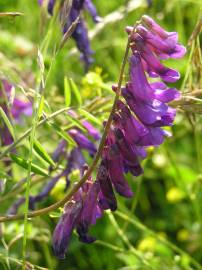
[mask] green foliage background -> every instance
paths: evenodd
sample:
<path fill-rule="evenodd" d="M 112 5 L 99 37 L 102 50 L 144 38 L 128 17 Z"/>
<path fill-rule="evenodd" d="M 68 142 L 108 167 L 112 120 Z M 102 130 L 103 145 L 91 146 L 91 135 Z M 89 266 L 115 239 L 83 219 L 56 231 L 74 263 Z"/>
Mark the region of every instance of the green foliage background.
<path fill-rule="evenodd" d="M 200 115 L 194 115 L 194 125 L 190 125 L 190 116 L 183 112 L 179 112 L 172 130 L 173 136 L 157 149 L 150 149 L 148 158 L 144 165 L 144 175 L 136 179 L 128 178 L 136 194 L 132 200 L 126 200 L 119 197 L 119 212 L 113 216 L 109 212 L 92 228 L 92 232 L 99 240 L 91 245 L 85 245 L 79 242 L 76 235 L 73 235 L 69 248 L 67 258 L 63 261 L 58 261 L 53 255 L 51 247 L 51 236 L 58 219 L 49 215 L 32 219 L 29 223 L 27 254 L 27 260 L 33 264 L 49 269 L 66 269 L 70 270 L 83 269 L 102 269 L 111 270 L 116 269 L 129 270 L 142 269 L 182 270 L 201 269 L 192 264 L 190 257 L 202 264 L 202 174 L 201 122 Z M 105 105 L 92 112 L 101 122 L 106 118 L 109 112 L 113 95 L 110 89 L 110 85 L 117 82 L 121 63 L 127 40 L 127 36 L 124 30 L 125 26 L 132 25 L 144 14 L 150 15 L 169 31 L 178 31 L 180 41 L 186 45 L 189 37 L 193 30 L 198 18 L 202 4 L 200 0 L 153 0 L 152 8 L 148 8 L 145 1 L 136 9 L 129 14 L 125 13 L 124 19 L 108 24 L 94 37 L 91 43 L 94 53 L 95 61 L 87 75 L 83 71 L 78 52 L 72 52 L 76 44 L 70 39 L 53 62 L 54 51 L 61 38 L 60 27 L 58 21 L 47 16 L 44 10 L 40 10 L 36 0 L 0 0 L 0 12 L 7 11 L 17 11 L 25 14 L 17 18 L 0 18 L 0 72 L 11 80 L 27 89 L 34 89 L 39 70 L 37 62 L 37 47 L 45 40 L 49 39 L 47 50 L 44 55 L 45 73 L 48 74 L 45 91 L 45 99 L 49 106 L 45 107 L 47 113 L 53 112 L 65 106 L 64 97 L 64 77 L 73 78 L 77 85 L 84 103 L 88 104 L 92 99 L 104 100 Z M 0 258 L 1 262 L 0 269 L 20 269 L 19 261 L 22 257 L 22 245 L 23 221 L 4 223 L 1 228 Z M 50 155 L 59 141 L 59 137 L 50 126 L 46 125 L 42 128 L 37 129 L 37 137 L 43 145 Z M 106 1 L 93 0 L 101 17 L 103 17 L 125 5 L 125 0 Z M 167 63 L 180 71 L 182 79 L 175 85 L 180 88 L 186 71 L 192 64 L 188 62 L 189 50 L 187 56 L 181 60 L 172 60 Z M 5 196 L 17 181 L 26 176 L 26 171 L 21 169 L 17 165 L 13 165 L 14 179 L 7 179 L 5 191 L 0 196 Z M 36 206 L 40 208 L 47 206 L 64 196 L 63 181 L 61 181 L 49 198 Z M 1 214 L 5 213 L 9 206 L 19 195 L 18 194 L 0 203 Z M 31 124 L 30 118 L 21 126 L 15 126 L 15 132 L 18 138 Z M 28 154 L 29 143 L 27 139 L 17 151 L 20 155 L 26 158 Z M 45 183 L 41 182 L 31 188 L 31 194 L 36 194 Z M 64 126 L 68 124 L 67 120 L 62 116 L 57 119 L 57 123 Z M 84 14 L 92 31 L 96 26 L 91 22 L 89 15 Z M 160 239 L 167 239 L 185 252 L 181 252 L 171 245 Z M 47 167 L 35 154 L 34 161 L 43 167 Z M 72 106 L 76 106 L 77 102 L 73 94 Z M 126 221 L 129 217 L 136 224 Z M 124 214 L 125 219 L 120 217 L 120 212 Z M 193 90 L 198 88 L 192 83 Z M 19 87 L 16 92 L 21 92 Z"/>

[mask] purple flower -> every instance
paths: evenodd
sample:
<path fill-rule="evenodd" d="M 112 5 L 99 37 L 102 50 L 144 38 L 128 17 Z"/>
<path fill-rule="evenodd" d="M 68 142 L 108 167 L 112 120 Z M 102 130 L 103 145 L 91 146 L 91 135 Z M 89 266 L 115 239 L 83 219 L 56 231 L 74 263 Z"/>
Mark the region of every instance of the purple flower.
<path fill-rule="evenodd" d="M 171 41 L 176 43 L 178 40 L 178 36 L 177 32 L 168 32 L 166 31 L 150 17 L 148 15 L 144 15 L 143 17 L 142 15 L 142 21 L 148 28 L 150 30 L 154 33 L 158 35 L 163 39 L 166 40 L 166 39 L 170 39 Z"/>
<path fill-rule="evenodd" d="M 165 90 L 167 88 L 165 84 L 161 82 L 158 82 L 151 84 L 148 83 L 146 76 L 144 72 L 143 67 L 141 60 L 140 54 L 136 51 L 135 50 L 133 55 L 130 59 L 130 71 L 131 89 L 134 96 L 139 98 L 144 101 L 148 101 L 152 99 L 156 99 L 163 102 L 168 102 L 173 100 L 179 98 L 179 92 L 174 88 L 169 89 Z"/>
<path fill-rule="evenodd" d="M 82 242 L 87 243 L 91 243 L 97 240 L 93 237 L 88 235 L 89 226 L 95 223 L 96 219 L 101 216 L 100 215 L 100 211 L 98 210 L 97 201 L 100 188 L 99 184 L 96 180 L 90 187 L 83 204 L 83 208 L 79 217 L 79 221 L 77 223 L 77 232 L 79 235 L 79 240 Z"/>
<path fill-rule="evenodd" d="M 87 71 L 90 65 L 93 61 L 93 59 L 91 56 L 93 53 L 92 49 L 91 51 L 90 43 L 88 38 L 88 34 L 86 26 L 84 20 L 80 18 L 80 19 L 73 33 L 72 32 L 72 36 L 76 43 L 76 45 L 78 49 L 81 53 L 81 58 L 85 65 L 85 70 Z M 84 7 L 84 4 L 86 4 L 86 8 L 90 11 L 95 21 L 96 20 L 98 19 L 95 7 L 92 5 L 91 1 L 78 0 L 74 0 L 70 11 L 70 15 L 68 20 L 63 30 L 63 33 L 65 33 L 73 22 L 77 19 L 80 14 L 80 13 Z"/>
<path fill-rule="evenodd" d="M 99 140 L 100 138 L 100 134 L 98 130 L 91 125 L 88 121 L 84 120 L 83 122 L 82 120 L 82 124 L 88 131 L 89 135 L 93 137 L 95 140 Z"/>
<path fill-rule="evenodd" d="M 78 145 L 79 148 L 87 150 L 91 156 L 95 156 L 94 155 L 96 152 L 97 151 L 95 145 L 84 135 L 76 129 L 73 129 L 69 130 L 69 132 L 70 135 L 75 141 Z"/>
<path fill-rule="evenodd" d="M 124 176 L 123 171 L 124 173 L 123 161 L 118 148 L 116 145 L 113 145 L 110 150 L 109 153 L 109 159 L 107 160 L 109 171 L 109 173 L 110 179 L 113 184 L 116 191 L 116 192 L 125 197 L 127 197 L 129 198 L 133 196 L 133 193 L 128 184 Z"/>
<path fill-rule="evenodd" d="M 100 138 L 100 133 L 96 128 L 91 125 L 91 123 L 86 120 L 84 120 L 83 119 L 82 124 L 87 130 L 89 135 L 96 140 L 99 140 Z M 72 117 L 76 119 L 78 118 L 78 114 L 74 111 L 73 110 L 69 110 L 68 113 Z"/>
<path fill-rule="evenodd" d="M 162 144 L 164 137 L 164 132 L 162 129 L 145 126 L 132 115 L 129 109 L 124 103 L 120 102 L 119 101 L 118 106 L 118 107 L 120 111 L 120 115 L 119 122 L 121 123 L 123 132 L 127 135 L 127 140 L 128 140 L 130 144 L 134 144 L 140 146 L 150 146 L 154 145 L 154 146 Z"/>
<path fill-rule="evenodd" d="M 16 98 L 15 98 L 13 102 L 12 108 L 11 109 L 11 113 L 14 119 L 19 120 L 21 115 L 22 115 L 22 113 L 27 116 L 31 116 L 32 114 L 32 104 L 30 102 L 26 102 L 22 100 L 20 100 Z"/>
<path fill-rule="evenodd" d="M 179 58 L 183 57 L 186 52 L 186 48 L 180 44 L 179 44 L 172 39 L 166 38 L 168 39 L 164 39 L 160 36 L 155 34 L 156 33 L 151 32 L 145 28 L 146 27 L 139 25 L 136 29 L 138 34 L 139 34 L 155 53 L 157 55 L 162 59 L 175 58 Z"/>
<path fill-rule="evenodd" d="M 138 147 L 134 145 L 131 145 L 120 129 L 116 129 L 115 131 L 116 141 L 119 149 L 126 163 L 132 165 L 139 164 L 140 159 L 145 157 L 146 153 L 144 152 L 139 151 Z"/>
<path fill-rule="evenodd" d="M 157 123 L 164 120 L 166 115 L 169 114 L 168 107 L 168 106 L 161 102 L 157 100 L 153 100 L 146 102 L 134 97 L 132 93 L 131 86 L 127 84 L 127 88 L 122 89 L 122 94 L 130 108 L 136 115 L 141 122 L 146 125 L 153 126 L 157 126 Z M 173 122 L 168 123 L 167 121 L 162 125 L 171 125 L 172 123 Z"/>
<path fill-rule="evenodd" d="M 81 59 L 84 63 L 86 72 L 88 70 L 90 65 L 93 63 L 93 58 L 90 56 L 94 53 L 93 52 L 91 49 L 87 31 L 86 27 L 83 21 L 81 19 L 80 21 L 77 25 L 72 35 L 72 36 L 76 42 L 77 47 L 78 49 L 81 53 Z"/>
<path fill-rule="evenodd" d="M 180 77 L 179 73 L 178 72 L 163 65 L 161 63 L 155 56 L 151 49 L 150 48 L 139 34 L 136 33 L 131 37 L 134 42 L 134 44 L 130 46 L 135 54 L 137 50 L 139 52 L 141 56 L 149 67 L 151 71 L 152 71 L 159 76 L 166 82 L 173 82 L 177 81 Z"/>
<path fill-rule="evenodd" d="M 109 209 L 113 211 L 115 211 L 117 208 L 117 203 L 116 198 L 114 194 L 113 189 L 109 176 L 108 171 L 107 164 L 106 160 L 102 160 L 100 165 L 98 169 L 97 176 L 97 180 L 99 183 L 101 191 L 99 195 L 99 204 L 100 208 L 104 210 Z"/>
<path fill-rule="evenodd" d="M 162 65 L 159 58 L 174 58 L 181 57 L 185 52 L 184 47 L 177 43 L 177 34 L 167 32 L 147 16 L 143 16 L 143 20 L 147 27 L 139 25 L 132 34 L 130 26 L 126 31 L 130 34 L 131 44 L 131 49 L 133 54 L 130 58 L 130 67 L 129 80 L 121 90 L 121 93 L 125 100 L 125 103 L 118 99 L 116 110 L 112 118 L 112 122 L 108 132 L 102 152 L 102 159 L 97 172 L 96 182 L 93 182 L 91 176 L 73 196 L 72 199 L 75 205 L 80 202 L 82 206 L 73 218 L 66 217 L 67 227 L 67 233 L 64 229 L 66 224 L 63 215 L 56 229 L 56 236 L 59 235 L 57 243 L 59 247 L 56 252 L 59 256 L 63 257 L 65 253 L 68 242 L 74 228 L 76 228 L 79 236 L 79 240 L 86 243 L 92 243 L 96 239 L 88 234 L 90 225 L 95 224 L 97 219 L 102 216 L 104 210 L 110 209 L 112 211 L 117 210 L 117 201 L 113 190 L 122 196 L 129 198 L 133 196 L 133 192 L 125 178 L 125 174 L 129 172 L 136 177 L 144 172 L 141 166 L 141 161 L 147 157 L 147 146 L 159 146 L 163 141 L 165 136 L 170 136 L 170 133 L 162 129 L 162 127 L 172 125 L 177 111 L 166 104 L 172 100 L 179 99 L 180 95 L 176 88 L 168 88 L 163 81 L 149 82 L 145 73 L 146 71 L 150 76 L 159 77 L 166 82 L 174 82 L 180 77 L 178 72 Z M 81 149 L 86 149 L 92 156 L 96 150 L 94 144 L 77 129 L 71 129 L 69 133 L 78 145 L 76 153 L 72 153 L 72 162 L 69 162 L 70 169 L 79 164 L 81 170 L 83 159 L 80 160 Z M 83 122 L 89 133 L 95 139 L 99 139 L 99 133 L 87 122 Z M 116 92 L 117 87 L 113 85 L 112 89 Z M 69 211 L 73 211 L 73 205 Z"/>
<path fill-rule="evenodd" d="M 58 258 L 63 259 L 65 258 L 65 255 L 70 238 L 79 216 L 82 209 L 82 202 L 80 201 L 71 201 L 66 204 L 64 209 L 64 213 L 61 217 L 54 231 L 53 236 L 53 247 L 54 253 Z"/>

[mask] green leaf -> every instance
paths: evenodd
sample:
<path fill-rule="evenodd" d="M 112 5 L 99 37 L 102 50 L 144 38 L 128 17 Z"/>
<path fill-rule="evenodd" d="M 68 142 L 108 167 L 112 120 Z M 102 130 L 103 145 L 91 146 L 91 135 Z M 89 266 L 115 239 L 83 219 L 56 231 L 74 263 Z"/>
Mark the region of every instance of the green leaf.
<path fill-rule="evenodd" d="M 51 218 L 60 218 L 62 213 L 61 211 L 52 211 L 54 212 L 50 212 L 49 215 Z"/>
<path fill-rule="evenodd" d="M 64 79 L 64 91 L 65 103 L 66 107 L 69 107 L 71 103 L 71 90 L 69 82 L 66 76 Z"/>
<path fill-rule="evenodd" d="M 58 135 L 64 139 L 71 145 L 75 147 L 77 147 L 77 144 L 76 143 L 68 133 L 60 128 L 58 125 L 54 123 L 53 125 L 52 123 L 52 125 L 56 131 Z"/>
<path fill-rule="evenodd" d="M 1 106 L 0 109 L 0 113 L 9 131 L 14 140 L 15 140 L 15 136 L 12 124 L 11 125 L 10 121 L 2 108 Z"/>
<path fill-rule="evenodd" d="M 28 170 L 29 166 L 29 165 L 28 161 L 23 158 L 20 157 L 14 154 L 10 154 L 11 159 L 18 165 L 27 170 Z M 36 165 L 32 163 L 31 166 L 31 172 L 35 173 L 42 176 L 48 176 L 48 175 L 47 171 L 46 171 L 38 166 L 39 165 Z"/>
<path fill-rule="evenodd" d="M 55 167 L 55 164 L 51 157 L 49 155 L 43 147 L 38 140 L 35 139 L 34 142 L 33 147 L 34 149 L 41 158 L 51 165 Z"/>
<path fill-rule="evenodd" d="M 90 113 L 83 109 L 79 109 L 80 114 L 82 115 L 87 119 L 95 123 L 95 124 L 102 125 L 102 122 L 97 118 Z"/>
<path fill-rule="evenodd" d="M 38 112 L 38 117 L 40 118 L 42 116 L 44 105 L 44 96 L 41 96 L 40 101 Z"/>
<path fill-rule="evenodd" d="M 82 100 L 79 90 L 77 86 L 73 80 L 73 79 L 70 78 L 69 80 L 71 88 L 71 89 L 73 92 L 77 100 L 79 105 L 81 106 L 82 104 Z"/>

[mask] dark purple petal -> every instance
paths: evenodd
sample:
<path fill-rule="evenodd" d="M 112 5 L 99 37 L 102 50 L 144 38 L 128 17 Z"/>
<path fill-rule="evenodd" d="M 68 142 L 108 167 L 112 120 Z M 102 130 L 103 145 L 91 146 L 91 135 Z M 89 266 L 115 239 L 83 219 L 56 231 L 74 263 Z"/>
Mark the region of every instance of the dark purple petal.
<path fill-rule="evenodd" d="M 99 195 L 99 205 L 102 210 L 110 209 L 114 212 L 117 208 L 117 203 L 116 198 L 113 191 L 112 185 L 110 181 L 110 180 L 106 163 L 106 160 L 102 160 L 97 173 L 97 181 L 99 182 L 101 191 Z"/>
<path fill-rule="evenodd" d="M 123 171 L 124 170 L 123 167 L 122 159 L 118 149 L 116 145 L 113 145 L 110 150 L 108 164 L 110 180 L 111 180 L 117 193 L 118 193 L 123 196 L 129 198 L 133 196 L 134 195 L 127 182 L 124 176 Z"/>
<path fill-rule="evenodd" d="M 79 220 L 77 224 L 77 232 L 79 235 L 79 239 L 81 242 L 90 243 L 94 242 L 95 240 L 95 238 L 91 236 L 88 235 L 89 226 L 93 223 L 96 217 L 96 212 L 98 195 L 100 188 L 99 184 L 96 180 L 91 186 L 84 200 L 83 207 L 83 208 L 80 215 Z"/>
<path fill-rule="evenodd" d="M 141 149 L 134 145 L 131 145 L 120 129 L 116 129 L 115 131 L 116 141 L 121 153 L 121 154 L 126 162 L 132 165 L 139 164 L 140 159 L 145 158 L 146 154 L 146 153 L 141 147 Z"/>
<path fill-rule="evenodd" d="M 79 148 L 87 150 L 92 157 L 96 152 L 97 150 L 94 144 L 85 136 L 79 131 L 75 129 L 71 129 L 70 131 L 69 129 L 69 133 L 78 145 L 79 147 Z"/>
<path fill-rule="evenodd" d="M 135 54 L 137 50 L 139 52 L 151 70 L 153 71 L 161 77 L 162 79 L 163 80 L 167 82 L 173 82 L 177 81 L 180 77 L 179 73 L 176 71 L 167 67 L 163 66 L 161 63 L 155 56 L 148 45 L 144 42 L 143 38 L 138 34 L 134 34 L 134 38 L 135 44 L 132 45 L 132 49 Z"/>
<path fill-rule="evenodd" d="M 80 214 L 82 207 L 82 202 L 78 202 L 70 201 L 65 207 L 64 213 L 61 217 L 54 231 L 53 236 L 53 247 L 54 253 L 58 258 L 63 259 L 64 259 L 68 244 L 77 220 Z"/>
<path fill-rule="evenodd" d="M 126 172 L 130 171 L 131 174 L 135 176 L 139 176 L 139 175 L 143 174 L 143 170 L 141 166 L 139 165 L 141 164 L 130 165 L 132 164 L 125 163 L 124 165 L 125 169 L 125 173 Z"/>

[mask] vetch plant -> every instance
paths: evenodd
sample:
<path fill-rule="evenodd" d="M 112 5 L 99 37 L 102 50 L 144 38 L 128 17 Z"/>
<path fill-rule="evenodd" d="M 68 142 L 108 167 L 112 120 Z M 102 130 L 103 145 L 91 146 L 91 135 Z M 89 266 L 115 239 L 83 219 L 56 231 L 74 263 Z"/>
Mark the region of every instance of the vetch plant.
<path fill-rule="evenodd" d="M 5 182 L 8 174 L 15 177 L 15 168 L 12 163 L 19 165 L 27 171 L 27 176 L 16 183 L 0 199 L 1 203 L 12 197 L 12 203 L 6 204 L 7 214 L 0 216 L 0 223 L 24 219 L 23 244 L 23 264 L 24 270 L 26 265 L 27 242 L 30 238 L 28 232 L 28 222 L 33 232 L 39 219 L 33 220 L 33 225 L 28 219 L 48 214 L 55 219 L 41 224 L 43 229 L 52 232 L 52 242 L 49 234 L 47 241 L 52 243 L 51 253 L 56 255 L 51 260 L 63 259 L 75 249 L 73 244 L 71 248 L 71 239 L 73 232 L 77 235 L 80 242 L 89 244 L 94 242 L 119 252 L 121 256 L 132 256 L 139 262 L 133 267 L 139 267 L 138 263 L 154 269 L 152 265 L 156 258 L 160 258 L 159 266 L 164 260 L 152 250 L 154 257 L 150 260 L 150 253 L 142 254 L 139 250 L 145 251 L 153 248 L 157 242 L 169 248 L 172 255 L 185 256 L 188 261 L 187 265 L 192 265 L 200 269 L 198 262 L 190 255 L 145 226 L 138 220 L 139 212 L 134 220 L 132 216 L 138 201 L 138 206 L 147 199 L 138 200 L 141 181 L 156 179 L 158 176 L 151 177 L 147 165 L 155 161 L 147 156 L 160 153 L 155 148 L 159 147 L 167 138 L 172 136 L 171 130 L 176 114 L 176 109 L 193 108 L 194 102 L 202 102 L 194 97 L 195 93 L 185 94 L 178 91 L 173 84 L 181 78 L 179 72 L 172 68 L 172 62 L 167 66 L 167 59 L 173 59 L 177 62 L 186 54 L 186 48 L 178 42 L 178 34 L 174 32 L 167 32 L 150 17 L 145 15 L 133 26 L 127 26 L 125 29 L 128 40 L 119 75 L 118 84 L 106 85 L 98 74 L 98 83 L 94 83 L 93 71 L 88 74 L 89 92 L 94 91 L 93 100 L 87 100 L 85 93 L 85 87 L 80 89 L 73 80 L 64 75 L 64 86 L 50 87 L 49 97 L 47 93 L 49 86 L 47 78 L 51 79 L 51 72 L 57 69 L 56 59 L 64 56 L 60 46 L 67 36 L 72 36 L 76 41 L 87 69 L 91 61 L 91 51 L 82 13 L 84 9 L 88 9 L 95 22 L 99 21 L 96 10 L 91 1 L 53 1 L 39 1 L 39 5 L 47 5 L 48 12 L 52 17 L 50 25 L 59 17 L 63 34 L 62 41 L 56 42 L 55 51 L 51 57 L 51 64 L 49 69 L 48 44 L 51 25 L 38 53 L 38 57 L 40 70 L 37 75 L 35 89 L 21 89 L 25 94 L 26 90 L 32 102 L 22 100 L 15 97 L 9 77 L 1 82 L 1 108 L 2 120 L 1 130 L 2 138 L 9 138 L 2 148 L 0 155 L 6 173 Z M 91 228 L 106 214 L 127 249 L 103 241 L 107 233 L 101 238 L 97 232 L 100 224 L 95 225 L 95 233 L 90 233 Z M 21 126 L 22 115 L 32 118 L 32 126 L 18 137 L 14 133 L 16 121 Z M 197 75 L 197 87 L 201 88 L 197 58 L 198 39 L 194 38 L 194 51 L 190 57 L 196 65 Z M 164 174 L 169 178 L 168 189 L 172 190 L 172 172 L 169 165 Z M 63 93 L 67 107 L 52 113 L 52 102 L 56 107 L 61 101 L 64 106 Z M 126 228 L 129 224 L 136 228 L 134 235 L 127 239 Z M 155 240 L 150 247 L 145 247 L 147 235 L 151 235 Z M 155 220 L 159 227 L 155 226 L 156 231 L 161 230 L 170 237 L 167 228 L 160 228 L 158 216 Z M 197 222 L 200 218 L 199 206 L 194 205 L 197 216 Z M 151 173 L 161 176 L 161 166 Z M 45 127 L 43 134 L 37 131 L 44 123 Z M 123 220 L 125 224 L 120 223 L 120 227 L 114 216 Z M 181 172 L 174 163 L 177 178 Z M 186 190 L 183 190 L 183 197 L 179 200 L 187 199 Z M 119 195 L 127 199 L 127 208 Z M 146 211 L 143 205 L 141 214 L 144 218 Z M 40 202 L 47 203 L 45 208 L 40 208 Z M 101 91 L 102 86 L 107 95 L 103 97 Z M 5 165 L 10 161 L 11 172 Z M 34 188 L 36 183 L 41 183 L 40 188 Z M 115 97 L 111 103 L 110 91 Z M 20 145 L 25 138 L 29 138 L 25 144 Z M 139 229 L 143 235 L 135 235 Z M 149 182 L 155 190 L 157 185 Z M 131 179 L 138 180 L 130 185 Z M 161 153 L 165 163 L 167 158 Z M 191 184 L 187 184 L 186 189 L 189 190 Z M 95 245 L 86 251 L 91 252 Z M 189 78 L 187 74 L 184 84 Z M 166 204 L 166 196 L 162 205 Z M 179 127 L 175 124 L 174 131 Z M 143 178 L 136 178 L 144 174 Z M 22 194 L 26 188 L 26 195 Z M 51 224 L 56 227 L 50 229 Z M 52 146 L 53 140 L 57 142 Z M 163 220 L 166 224 L 168 219 Z M 56 141 L 58 137 L 63 138 Z"/>
<path fill-rule="evenodd" d="M 166 104 L 181 97 L 177 89 L 167 87 L 166 82 L 175 82 L 180 76 L 178 72 L 163 65 L 160 61 L 162 59 L 175 58 L 184 57 L 186 50 L 178 41 L 177 32 L 167 32 L 148 16 L 143 16 L 140 22 L 133 27 L 127 27 L 126 30 L 129 35 L 129 39 L 122 67 L 118 86 L 113 86 L 116 96 L 114 104 L 109 118 L 105 126 L 105 131 L 96 158 L 96 163 L 101 155 L 102 160 L 99 166 L 96 181 L 92 183 L 91 173 L 92 169 L 88 169 L 87 173 L 84 175 L 86 182 L 81 180 L 77 185 L 77 191 L 70 197 L 70 201 L 65 205 L 64 212 L 55 230 L 53 237 L 53 246 L 55 254 L 60 258 L 64 258 L 67 246 L 74 228 L 76 228 L 80 241 L 88 243 L 94 242 L 95 238 L 88 235 L 89 226 L 95 223 L 97 218 L 101 217 L 104 210 L 109 209 L 114 212 L 117 208 L 117 203 L 114 190 L 121 195 L 128 198 L 133 197 L 133 192 L 129 186 L 124 176 L 125 173 L 129 172 L 136 176 L 143 173 L 140 162 L 146 158 L 147 154 L 146 150 L 148 146 L 158 146 L 163 143 L 164 137 L 172 135 L 162 128 L 166 126 L 171 126 L 174 120 L 176 111 Z M 129 80 L 125 86 L 121 87 L 124 70 L 130 49 L 133 55 L 129 57 L 130 73 Z M 149 82 L 147 76 L 163 79 L 161 81 Z M 125 103 L 119 99 L 123 96 Z"/>

